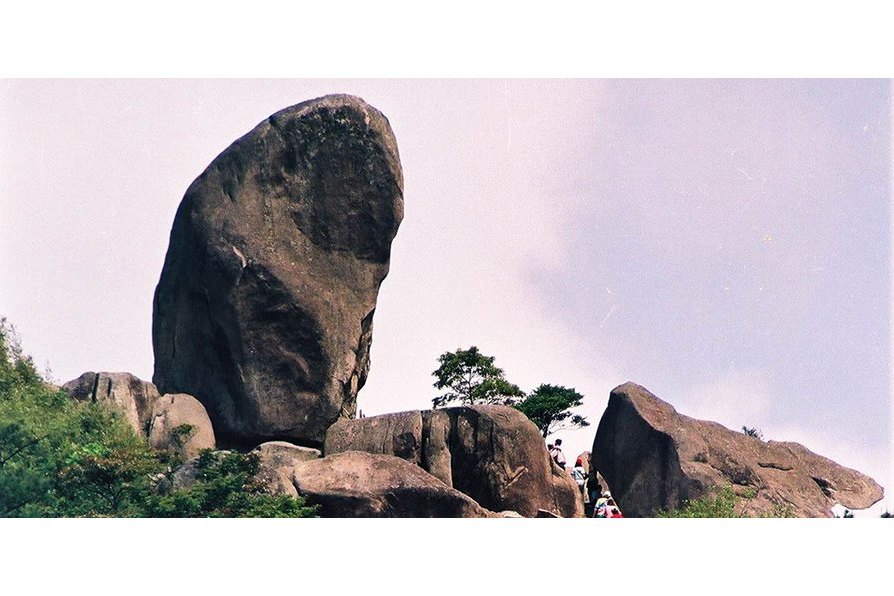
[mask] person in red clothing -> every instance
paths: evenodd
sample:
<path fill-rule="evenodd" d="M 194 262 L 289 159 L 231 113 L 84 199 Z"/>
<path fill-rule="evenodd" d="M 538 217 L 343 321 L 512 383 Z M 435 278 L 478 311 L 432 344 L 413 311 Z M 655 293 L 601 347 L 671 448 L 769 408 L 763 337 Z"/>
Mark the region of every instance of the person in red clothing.
<path fill-rule="evenodd" d="M 620 510 L 617 506 L 612 497 L 610 497 L 606 503 L 606 511 L 605 518 L 624 518 Z"/>

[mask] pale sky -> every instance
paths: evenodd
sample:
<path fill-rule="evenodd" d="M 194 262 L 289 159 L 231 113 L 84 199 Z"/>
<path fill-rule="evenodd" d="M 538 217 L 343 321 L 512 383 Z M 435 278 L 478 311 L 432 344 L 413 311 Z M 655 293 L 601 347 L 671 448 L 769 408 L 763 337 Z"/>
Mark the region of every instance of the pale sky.
<path fill-rule="evenodd" d="M 543 382 L 571 386 L 583 393 L 591 427 L 562 434 L 569 459 L 590 447 L 610 389 L 628 380 L 639 383 L 686 415 L 719 421 L 729 427 L 757 426 L 768 439 L 797 441 L 888 486 L 891 479 L 890 324 L 890 252 L 891 120 L 889 82 L 877 80 L 456 80 L 433 80 L 108 80 L 0 81 L 0 313 L 13 321 L 40 368 L 47 362 L 60 383 L 89 370 L 124 371 L 152 380 L 151 307 L 175 211 L 188 185 L 226 146 L 278 109 L 328 93 L 355 93 L 388 116 L 397 138 L 405 179 L 405 218 L 392 247 L 391 272 L 382 285 L 375 318 L 369 379 L 358 404 L 366 415 L 430 407 L 438 354 L 475 344 L 526 391 Z M 894 509 L 890 495 L 870 513 Z"/>

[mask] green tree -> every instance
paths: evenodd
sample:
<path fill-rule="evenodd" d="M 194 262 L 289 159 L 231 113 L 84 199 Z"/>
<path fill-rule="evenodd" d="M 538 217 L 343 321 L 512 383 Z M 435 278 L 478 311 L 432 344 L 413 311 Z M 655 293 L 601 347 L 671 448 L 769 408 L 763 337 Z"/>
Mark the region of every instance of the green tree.
<path fill-rule="evenodd" d="M 589 422 L 583 416 L 572 413 L 571 409 L 582 405 L 583 396 L 574 389 L 556 385 L 542 384 L 521 401 L 513 406 L 523 412 L 538 428 L 544 438 L 561 430 L 589 426 Z"/>
<path fill-rule="evenodd" d="M 126 515 L 131 505 L 141 501 L 134 493 L 148 490 L 148 474 L 162 469 L 162 463 L 154 460 L 148 448 L 119 415 L 97 404 L 76 402 L 57 388 L 44 383 L 29 357 L 24 356 L 14 330 L 5 320 L 0 320 L 0 516 L 75 516 Z"/>
<path fill-rule="evenodd" d="M 484 404 L 500 404 L 511 405 L 515 398 L 525 396 L 520 388 L 506 380 L 502 369 L 494 365 L 495 358 L 481 354 L 477 347 L 473 346 L 466 350 L 459 349 L 455 352 L 444 353 L 439 357 L 440 367 L 432 373 L 437 379 L 433 386 L 439 390 L 448 389 L 446 393 L 433 399 L 433 406 L 437 408 L 453 402 L 458 402 L 463 405 Z"/>

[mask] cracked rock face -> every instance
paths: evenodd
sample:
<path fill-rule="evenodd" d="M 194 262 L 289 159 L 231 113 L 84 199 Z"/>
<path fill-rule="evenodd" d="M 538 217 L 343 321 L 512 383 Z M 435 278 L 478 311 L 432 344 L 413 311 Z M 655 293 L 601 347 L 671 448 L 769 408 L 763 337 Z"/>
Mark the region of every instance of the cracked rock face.
<path fill-rule="evenodd" d="M 351 420 L 339 420 L 327 433 L 324 451 L 326 456 L 351 450 L 396 456 L 417 465 L 449 486 L 469 496 L 484 508 L 493 511 L 514 511 L 526 517 L 536 517 L 541 510 L 562 517 L 577 517 L 582 515 L 583 505 L 576 485 L 568 473 L 553 463 L 546 450 L 544 442 L 535 425 L 519 411 L 505 406 L 472 406 L 423 411 L 412 411 Z"/>
<path fill-rule="evenodd" d="M 324 517 L 479 518 L 495 516 L 465 494 L 450 487 L 418 467 L 398 457 L 355 451 L 348 451 L 319 459 L 296 462 L 291 469 L 296 494 L 306 497 L 310 504 L 320 505 L 319 516 Z"/>
<path fill-rule="evenodd" d="M 104 403 L 117 409 L 138 434 L 147 436 L 153 408 L 161 395 L 152 383 L 145 382 L 130 373 L 122 372 L 85 372 L 79 377 L 64 384 L 63 388 L 73 398 L 82 401 L 90 401 Z"/>
<path fill-rule="evenodd" d="M 626 383 L 613 390 L 595 436 L 592 462 L 610 485 L 612 494 L 626 517 L 644 517 L 654 515 L 658 510 L 682 507 L 684 501 L 706 496 L 716 486 L 731 485 L 737 494 L 756 493 L 747 503 L 747 514 L 751 516 L 789 514 L 799 517 L 834 517 L 830 507 L 838 503 L 850 509 L 865 509 L 882 499 L 884 489 L 869 477 L 810 451 L 799 443 L 764 441 L 726 428 L 718 423 L 694 419 L 680 414 L 670 405 L 636 384 Z"/>
<path fill-rule="evenodd" d="M 209 412 L 219 442 L 228 445 L 254 445 L 269 440 L 286 440 L 309 446 L 321 446 L 327 428 L 340 418 L 355 416 L 357 392 L 368 376 L 372 322 L 379 286 L 388 272 L 391 244 L 403 215 L 402 176 L 396 142 L 386 117 L 360 99 L 341 95 L 310 100 L 272 115 L 220 154 L 188 189 L 175 217 L 165 264 L 155 293 L 153 318 L 154 382 L 162 393 L 188 393 L 199 399 Z"/>

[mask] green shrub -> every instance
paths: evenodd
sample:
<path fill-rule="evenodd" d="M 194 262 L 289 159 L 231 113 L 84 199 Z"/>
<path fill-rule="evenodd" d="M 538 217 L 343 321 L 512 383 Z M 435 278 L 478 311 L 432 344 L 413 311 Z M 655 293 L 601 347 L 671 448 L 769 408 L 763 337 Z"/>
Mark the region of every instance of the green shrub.
<path fill-rule="evenodd" d="M 174 471 L 179 463 L 166 454 L 154 452 L 118 413 L 100 404 L 74 401 L 64 392 L 44 382 L 29 357 L 24 356 L 14 330 L 4 318 L 0 318 L 0 517 L 85 517 L 210 516 L 298 517 L 313 516 L 314 509 L 306 506 L 303 499 L 265 494 L 263 485 L 254 478 L 258 466 L 256 458 L 241 454 L 227 455 L 220 464 L 202 463 L 200 481 L 188 490 L 160 496 L 156 489 L 159 478 Z M 192 428 L 178 428 L 178 437 L 188 437 Z"/>
<path fill-rule="evenodd" d="M 196 481 L 190 487 L 165 495 L 156 495 L 149 504 L 154 517 L 306 517 L 315 515 L 315 508 L 305 506 L 303 500 L 283 495 L 272 495 L 268 493 L 265 485 L 256 479 L 259 468 L 259 459 L 256 453 L 245 454 L 237 452 L 215 452 L 211 450 L 203 450 L 197 461 Z"/>
<path fill-rule="evenodd" d="M 757 495 L 753 489 L 745 491 L 741 496 L 736 494 L 730 484 L 718 488 L 711 494 L 699 499 L 685 501 L 683 507 L 673 510 L 659 512 L 656 517 L 665 518 L 740 518 L 755 517 L 748 514 L 748 503 Z M 791 507 L 777 504 L 771 513 L 757 517 L 792 517 Z"/>

